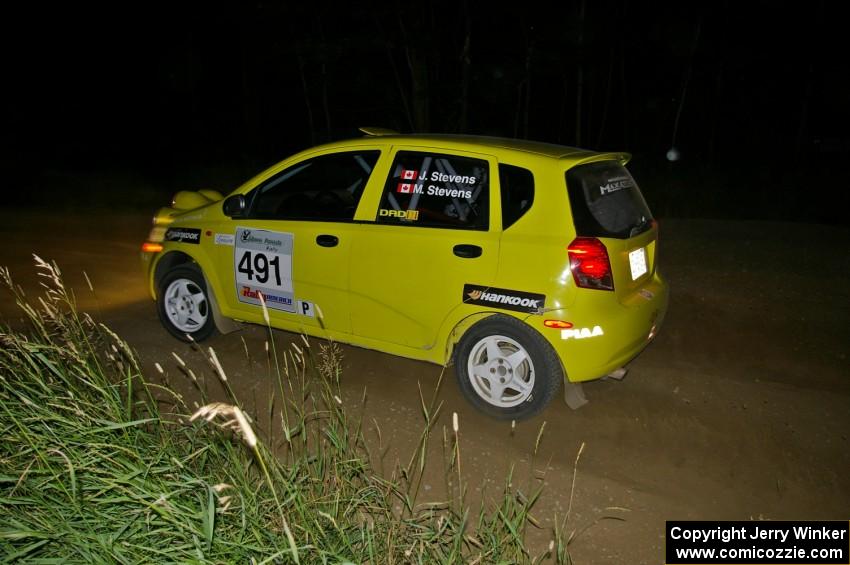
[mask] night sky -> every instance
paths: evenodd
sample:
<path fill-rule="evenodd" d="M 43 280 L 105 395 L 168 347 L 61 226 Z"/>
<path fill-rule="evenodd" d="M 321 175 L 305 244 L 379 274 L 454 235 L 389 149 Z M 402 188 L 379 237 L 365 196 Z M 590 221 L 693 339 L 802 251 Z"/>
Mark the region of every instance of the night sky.
<path fill-rule="evenodd" d="M 314 144 L 358 135 L 357 126 L 370 125 L 412 131 L 483 134 L 527 138 L 603 150 L 626 150 L 634 155 L 631 167 L 657 215 L 767 219 L 843 223 L 850 200 L 839 173 L 848 162 L 850 82 L 842 17 L 831 3 L 812 2 L 789 9 L 772 2 L 649 2 L 572 0 L 551 4 L 518 3 L 508 10 L 473 2 L 353 3 L 340 6 L 316 2 L 193 3 L 35 6 L 4 17 L 2 40 L 4 83 L 2 153 L 5 205 L 59 200 L 73 204 L 76 192 L 109 192 L 101 200 L 111 205 L 164 200 L 175 189 L 213 187 L 226 192 L 267 165 Z M 681 154 L 674 164 L 664 157 L 673 145 Z"/>

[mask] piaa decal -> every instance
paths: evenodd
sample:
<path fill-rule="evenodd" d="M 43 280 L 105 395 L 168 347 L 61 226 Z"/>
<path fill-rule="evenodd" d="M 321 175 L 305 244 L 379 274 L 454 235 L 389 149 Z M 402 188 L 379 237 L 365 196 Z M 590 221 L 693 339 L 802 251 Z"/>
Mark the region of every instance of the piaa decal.
<path fill-rule="evenodd" d="M 561 338 L 565 340 L 572 339 L 583 339 L 601 336 L 604 335 L 603 329 L 598 325 L 591 328 L 583 328 L 563 329 L 561 332 Z"/>

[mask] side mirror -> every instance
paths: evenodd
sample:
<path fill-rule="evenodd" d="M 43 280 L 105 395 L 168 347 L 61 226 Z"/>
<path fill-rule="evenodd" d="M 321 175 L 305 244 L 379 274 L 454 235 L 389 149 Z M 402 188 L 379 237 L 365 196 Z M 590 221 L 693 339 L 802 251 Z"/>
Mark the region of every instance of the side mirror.
<path fill-rule="evenodd" d="M 239 218 L 244 216 L 246 209 L 246 198 L 241 194 L 231 196 L 224 200 L 222 209 L 224 214 L 232 218 Z"/>

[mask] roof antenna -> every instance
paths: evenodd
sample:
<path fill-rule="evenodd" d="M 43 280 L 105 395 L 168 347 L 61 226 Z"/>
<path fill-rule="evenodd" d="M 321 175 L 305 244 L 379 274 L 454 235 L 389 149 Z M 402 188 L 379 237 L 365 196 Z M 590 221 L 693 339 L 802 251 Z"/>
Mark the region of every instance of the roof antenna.
<path fill-rule="evenodd" d="M 392 129 L 377 127 L 359 127 L 359 131 L 363 132 L 367 136 L 376 136 L 393 135 L 397 135 L 400 133 Z"/>

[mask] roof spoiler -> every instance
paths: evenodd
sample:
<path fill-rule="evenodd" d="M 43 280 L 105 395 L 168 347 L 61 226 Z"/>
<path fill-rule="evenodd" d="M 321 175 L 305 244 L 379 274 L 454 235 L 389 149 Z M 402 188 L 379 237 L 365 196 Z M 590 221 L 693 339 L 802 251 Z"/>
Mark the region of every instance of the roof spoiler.
<path fill-rule="evenodd" d="M 391 129 L 386 128 L 374 127 L 360 127 L 359 131 L 363 132 L 366 136 L 378 136 L 393 135 L 397 135 L 400 133 Z"/>

